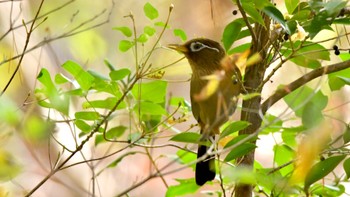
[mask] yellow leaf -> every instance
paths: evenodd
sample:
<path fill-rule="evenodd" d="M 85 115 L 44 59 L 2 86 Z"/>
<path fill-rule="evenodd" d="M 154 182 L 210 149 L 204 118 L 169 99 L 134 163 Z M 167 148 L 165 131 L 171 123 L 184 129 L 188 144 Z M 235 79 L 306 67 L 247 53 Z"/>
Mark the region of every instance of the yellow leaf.
<path fill-rule="evenodd" d="M 318 127 L 315 128 L 311 131 L 303 138 L 299 144 L 297 149 L 297 153 L 295 165 L 295 169 L 291 178 L 290 183 L 293 184 L 299 183 L 305 180 L 305 178 L 312 166 L 314 165 L 320 154 L 330 140 L 330 136 L 331 130 L 328 125 L 330 124 L 323 123 Z"/>
<path fill-rule="evenodd" d="M 199 94 L 195 94 L 193 98 L 197 101 L 202 101 L 207 99 L 211 96 L 216 92 L 221 81 L 225 74 L 225 71 L 221 70 L 223 71 L 218 71 L 211 75 L 209 75 L 202 77 L 202 79 L 207 80 L 208 80 L 208 82 L 204 88 L 203 88 Z"/>

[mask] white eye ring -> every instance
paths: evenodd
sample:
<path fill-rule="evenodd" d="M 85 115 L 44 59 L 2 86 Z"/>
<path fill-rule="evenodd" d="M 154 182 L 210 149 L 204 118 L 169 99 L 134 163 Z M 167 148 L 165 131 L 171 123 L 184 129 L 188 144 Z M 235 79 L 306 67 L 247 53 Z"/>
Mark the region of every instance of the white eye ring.
<path fill-rule="evenodd" d="M 190 46 L 191 52 L 197 52 L 203 49 L 204 48 L 205 48 L 207 47 L 203 44 L 199 42 L 193 42 L 193 44 L 192 42 Z"/>
<path fill-rule="evenodd" d="M 217 48 L 211 47 L 208 46 L 200 42 L 193 42 L 192 44 L 191 42 L 190 48 L 191 52 L 197 52 L 203 49 L 203 48 L 207 48 L 215 51 L 219 53 L 219 50 Z"/>

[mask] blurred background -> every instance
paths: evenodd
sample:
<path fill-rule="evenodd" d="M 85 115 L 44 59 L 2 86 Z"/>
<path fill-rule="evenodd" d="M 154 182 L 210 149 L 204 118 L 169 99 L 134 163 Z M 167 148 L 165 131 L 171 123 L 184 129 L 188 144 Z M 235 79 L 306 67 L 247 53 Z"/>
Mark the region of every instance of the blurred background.
<path fill-rule="evenodd" d="M 51 0 L 45 0 L 40 14 L 49 13 L 44 17 L 39 19 L 35 30 L 30 39 L 28 46 L 28 52 L 24 57 L 20 69 L 4 95 L 14 102 L 25 119 L 30 114 L 40 118 L 45 117 L 48 112 L 34 104 L 35 100 L 34 90 L 38 84 L 36 78 L 41 68 L 47 68 L 53 77 L 55 73 L 64 72 L 60 66 L 68 60 L 73 60 L 86 68 L 108 76 L 109 71 L 103 60 L 107 60 L 117 68 L 126 67 L 134 71 L 134 54 L 130 51 L 123 53 L 118 50 L 118 42 L 126 37 L 112 27 L 128 26 L 132 27 L 131 17 L 123 17 L 133 13 L 135 20 L 136 31 L 141 32 L 144 26 L 153 23 L 144 16 L 143 7 L 146 2 L 150 2 L 159 12 L 159 17 L 155 20 L 165 22 L 170 5 L 174 6 L 170 18 L 170 29 L 166 30 L 160 41 L 159 47 L 151 58 L 152 66 L 156 68 L 164 66 L 181 58 L 180 54 L 165 48 L 168 43 L 183 43 L 181 39 L 173 34 L 173 29 L 181 29 L 185 31 L 188 39 L 204 37 L 220 41 L 225 26 L 237 17 L 231 13 L 237 9 L 231 0 L 151 0 L 147 1 L 139 0 L 102 0 L 98 1 L 86 0 L 59 1 Z M 98 161 L 94 165 L 82 164 L 60 171 L 39 189 L 33 196 L 89 196 L 93 188 L 100 196 L 114 196 L 149 175 L 151 164 L 147 157 L 138 155 L 125 158 L 117 167 L 104 170 L 101 174 L 96 175 L 118 156 L 111 157 Z M 26 130 L 19 130 L 17 126 L 9 127 L 2 126 L 3 130 L 0 136 L 0 143 L 1 151 L 12 154 L 11 159 L 18 165 L 19 175 L 13 180 L 0 182 L 0 196 L 8 192 L 10 196 L 21 196 L 31 189 L 47 175 L 60 147 L 51 145 L 49 140 L 33 140 L 26 138 L 25 132 L 34 132 Z M 0 1 L 0 87 L 5 87 L 19 60 L 18 58 L 8 62 L 8 59 L 22 53 L 26 38 L 26 29 L 22 26 L 23 22 L 32 21 L 41 1 L 35 0 L 22 0 L 17 1 Z M 189 100 L 189 80 L 191 72 L 188 62 L 184 60 L 166 69 L 163 79 L 169 82 L 168 90 L 170 95 L 181 97 Z M 273 145 L 279 141 L 279 136 L 269 136 L 260 138 L 256 155 L 257 160 L 267 167 L 272 167 Z M 270 83 L 268 88 L 263 90 L 267 96 L 280 84 L 285 84 L 293 80 L 302 73 L 307 72 L 299 67 L 287 65 L 272 78 L 279 83 Z M 109 144 L 96 147 L 91 141 L 90 146 L 84 147 L 83 151 L 75 156 L 71 162 L 79 162 L 83 159 L 98 158 L 123 146 L 119 144 Z M 136 189 L 130 192 L 130 196 L 164 196 L 167 187 L 160 178 L 154 178 Z M 55 131 L 57 139 L 70 148 L 74 150 L 74 139 L 65 124 L 59 124 L 55 127 L 47 128 Z M 172 148 L 151 150 L 160 166 L 168 163 L 171 159 L 169 155 L 175 154 L 176 149 Z M 191 169 L 187 168 L 178 172 L 165 176 L 168 185 L 173 185 L 177 183 L 173 178 L 190 178 L 195 175 Z M 343 92 L 338 92 L 329 105 L 336 106 L 346 102 L 347 98 Z M 190 116 L 190 120 L 177 126 L 178 130 L 186 129 L 195 121 Z M 271 113 L 287 105 L 280 102 L 271 109 Z M 336 112 L 335 116 L 343 116 L 348 107 Z M 336 32 L 327 32 L 321 36 L 331 37 L 336 36 Z M 73 103 L 71 109 L 72 113 L 82 107 Z M 129 116 L 120 116 L 116 123 L 124 121 Z M 203 187 L 203 191 L 220 185 L 211 185 Z M 333 45 L 332 41 L 324 44 L 328 49 Z M 144 51 L 150 50 L 151 45 L 144 45 Z M 95 188 L 91 179 L 96 176 Z M 168 142 L 166 138 L 156 143 Z M 232 118 L 238 119 L 239 111 Z M 314 87 L 320 87 L 317 81 Z M 168 169 L 176 168 L 175 164 Z M 283 13 L 284 7 L 279 7 Z M 154 42 L 157 36 L 151 38 Z M 160 33 L 160 27 L 156 34 Z M 338 60 L 334 55 L 333 59 Z M 49 117 L 54 119 L 59 117 Z"/>

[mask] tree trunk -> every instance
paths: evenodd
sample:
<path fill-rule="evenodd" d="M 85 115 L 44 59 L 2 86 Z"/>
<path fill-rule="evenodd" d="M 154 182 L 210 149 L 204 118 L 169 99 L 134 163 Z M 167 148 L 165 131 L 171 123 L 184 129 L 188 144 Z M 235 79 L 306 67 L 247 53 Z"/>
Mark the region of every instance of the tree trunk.
<path fill-rule="evenodd" d="M 255 23 L 254 33 L 256 37 L 257 42 L 253 42 L 251 49 L 251 54 L 259 53 L 262 58 L 261 62 L 248 68 L 245 75 L 245 79 L 244 86 L 248 93 L 261 93 L 262 89 L 261 85 L 264 79 L 265 71 L 267 67 L 265 59 L 267 55 L 267 51 L 269 44 L 269 33 L 270 19 L 264 14 L 265 23 L 265 27 Z M 252 134 L 260 128 L 262 120 L 259 111 L 261 108 L 261 97 L 259 96 L 243 101 L 242 106 L 241 120 L 250 122 L 251 124 L 249 127 L 239 132 L 239 135 L 246 134 Z M 237 183 L 235 190 L 235 197 L 252 197 L 253 186 L 244 184 Z M 237 159 L 237 164 L 240 166 L 244 166 L 253 169 L 254 159 L 254 151 L 253 151 L 241 158 Z"/>

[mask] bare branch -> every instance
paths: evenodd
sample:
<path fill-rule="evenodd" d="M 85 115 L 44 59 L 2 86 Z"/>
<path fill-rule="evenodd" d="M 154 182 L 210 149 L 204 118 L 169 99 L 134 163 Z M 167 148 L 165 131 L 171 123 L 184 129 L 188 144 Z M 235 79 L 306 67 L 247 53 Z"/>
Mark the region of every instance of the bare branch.
<path fill-rule="evenodd" d="M 300 87 L 304 85 L 308 82 L 318 77 L 328 74 L 343 70 L 347 68 L 350 68 L 350 60 L 334 64 L 327 66 L 326 66 L 313 70 L 297 79 L 291 83 L 278 90 L 265 101 L 261 106 L 261 110 L 264 115 L 268 109 L 274 104 L 282 98 L 295 90 Z"/>

